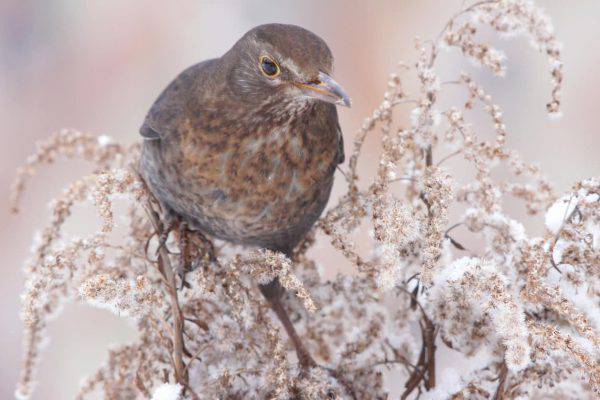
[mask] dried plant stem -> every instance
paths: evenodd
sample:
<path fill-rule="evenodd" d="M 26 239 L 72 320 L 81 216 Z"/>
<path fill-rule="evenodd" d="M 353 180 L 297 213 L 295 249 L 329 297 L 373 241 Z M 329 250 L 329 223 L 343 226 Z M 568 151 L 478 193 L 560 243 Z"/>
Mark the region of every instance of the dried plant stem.
<path fill-rule="evenodd" d="M 411 292 L 402 287 L 398 288 L 410 296 L 412 301 L 418 306 L 422 314 L 422 318 L 419 324 L 421 330 L 422 344 L 420 354 L 417 363 L 405 384 L 405 390 L 400 399 L 407 399 L 414 390 L 418 388 L 421 382 L 424 382 L 425 388 L 429 390 L 433 389 L 436 384 L 436 376 L 435 372 L 436 358 L 435 360 L 437 347 L 435 343 L 437 335 L 437 330 L 431 319 L 427 315 L 423 307 L 417 297 L 416 293 Z"/>
<path fill-rule="evenodd" d="M 436 383 L 435 367 L 436 363 L 435 353 L 437 347 L 435 344 L 436 336 L 437 332 L 435 327 L 431 320 L 424 315 L 423 318 L 423 323 L 421 326 L 423 340 L 426 351 L 426 358 L 427 378 L 425 382 L 425 385 L 428 390 L 435 388 Z"/>
<path fill-rule="evenodd" d="M 407 399 L 412 392 L 416 389 L 423 378 L 425 373 L 425 368 L 419 368 L 423 365 L 425 358 L 425 348 L 426 347 L 422 346 L 419 357 L 417 366 L 413 371 L 407 380 L 405 384 L 405 390 L 401 396 L 401 400 Z"/>
<path fill-rule="evenodd" d="M 278 279 L 276 278 L 266 285 L 259 285 L 261 291 L 268 302 L 271 308 L 278 318 L 286 331 L 295 348 L 296 352 L 301 368 L 305 370 L 316 366 L 316 363 L 304 345 L 301 339 L 297 333 L 282 303 L 282 296 L 285 290 L 281 285 Z"/>
<path fill-rule="evenodd" d="M 505 362 L 503 361 L 501 366 L 500 369 L 500 374 L 498 378 L 499 382 L 494 396 L 494 400 L 501 400 L 505 399 L 506 394 L 505 385 L 508 373 L 508 369 Z"/>
<path fill-rule="evenodd" d="M 158 249 L 158 258 L 159 270 L 163 276 L 166 284 L 170 300 L 170 307 L 172 315 L 172 352 L 171 356 L 173 364 L 175 378 L 178 383 L 187 388 L 194 399 L 199 398 L 189 386 L 189 381 L 188 370 L 183 359 L 184 353 L 184 339 L 183 337 L 184 321 L 178 298 L 176 275 L 170 260 L 168 252 L 163 241 L 160 241 Z M 162 238 L 163 232 L 163 227 L 158 214 L 149 203 L 146 206 L 146 212 L 158 236 Z"/>
<path fill-rule="evenodd" d="M 433 43 L 431 57 L 429 65 L 430 68 L 433 67 L 438 54 L 438 46 L 444 34 L 454 23 L 458 18 L 470 12 L 483 5 L 488 4 L 494 3 L 494 0 L 483 0 L 475 3 L 466 8 L 463 9 L 461 4 L 461 10 L 452 16 L 448 21 L 444 27 L 439 33 L 436 39 Z"/>
<path fill-rule="evenodd" d="M 159 262 L 163 263 L 167 281 L 169 285 L 168 289 L 171 300 L 171 309 L 173 316 L 173 321 L 172 323 L 174 331 L 173 338 L 173 354 L 176 380 L 180 383 L 187 381 L 187 375 L 185 372 L 185 365 L 183 361 L 183 322 L 178 300 L 175 275 L 169 262 L 167 253 L 163 246 L 161 246 L 159 257 Z"/>

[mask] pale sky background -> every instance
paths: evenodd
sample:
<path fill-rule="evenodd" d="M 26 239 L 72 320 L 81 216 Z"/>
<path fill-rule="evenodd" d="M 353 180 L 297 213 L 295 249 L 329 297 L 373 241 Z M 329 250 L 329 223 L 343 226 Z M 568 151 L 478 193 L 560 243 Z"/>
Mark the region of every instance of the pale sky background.
<path fill-rule="evenodd" d="M 56 129 L 68 127 L 99 134 L 107 134 L 127 144 L 139 139 L 137 132 L 148 108 L 165 85 L 182 69 L 201 60 L 221 55 L 247 30 L 260 23 L 277 22 L 298 24 L 315 32 L 327 41 L 336 59 L 335 77 L 353 98 L 353 108 L 339 111 L 347 149 L 362 120 L 380 103 L 389 73 L 400 59 L 414 63 L 413 37 L 434 38 L 450 16 L 457 11 L 462 1 L 317 1 L 190 1 L 166 2 L 143 0 L 79 1 L 71 0 L 4 0 L 0 5 L 0 116 L 3 144 L 0 148 L 0 241 L 4 275 L 0 282 L 0 324 L 4 327 L 0 336 L 0 399 L 11 399 L 21 360 L 21 322 L 18 316 L 23 279 L 20 265 L 27 256 L 33 233 L 48 221 L 47 201 L 59 194 L 65 184 L 85 171 L 78 163 L 59 163 L 35 177 L 25 198 L 21 216 L 8 215 L 8 188 L 15 170 L 34 149 L 34 143 Z M 527 161 L 537 161 L 560 193 L 582 178 L 600 175 L 600 75 L 597 68 L 600 61 L 600 1 L 593 0 L 566 1 L 538 1 L 553 18 L 558 37 L 564 45 L 565 81 L 562 120 L 549 120 L 544 112 L 550 89 L 546 59 L 531 50 L 525 40 L 495 41 L 509 55 L 507 78 L 494 78 L 486 70 L 478 69 L 452 54 L 442 54 L 440 71 L 446 78 L 465 68 L 492 93 L 504 110 L 509 136 L 508 141 Z M 64 314 L 50 324 L 51 340 L 43 356 L 35 399 L 72 399 L 80 380 L 102 364 L 108 344 L 123 342 L 134 336 L 130 324 L 103 311 L 79 305 L 68 305 Z M 370 141 L 362 167 L 372 169 L 378 151 Z M 324 261 L 339 262 L 328 247 L 322 248 Z M 530 231 L 539 232 L 540 218 L 527 221 Z M 339 195 L 343 188 L 339 179 L 333 196 Z M 522 215 L 521 208 L 515 208 L 514 215 Z"/>

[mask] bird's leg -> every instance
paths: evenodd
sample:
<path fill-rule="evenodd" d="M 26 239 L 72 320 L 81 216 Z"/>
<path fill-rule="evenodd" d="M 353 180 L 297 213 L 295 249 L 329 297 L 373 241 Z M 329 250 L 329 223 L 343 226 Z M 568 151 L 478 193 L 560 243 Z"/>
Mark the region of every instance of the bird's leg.
<path fill-rule="evenodd" d="M 285 290 L 281 285 L 277 277 L 267 284 L 259 286 L 262 293 L 269 303 L 271 308 L 277 316 L 286 331 L 288 336 L 291 340 L 295 348 L 300 365 L 305 370 L 317 365 L 305 347 L 295 329 L 283 305 L 282 298 Z"/>

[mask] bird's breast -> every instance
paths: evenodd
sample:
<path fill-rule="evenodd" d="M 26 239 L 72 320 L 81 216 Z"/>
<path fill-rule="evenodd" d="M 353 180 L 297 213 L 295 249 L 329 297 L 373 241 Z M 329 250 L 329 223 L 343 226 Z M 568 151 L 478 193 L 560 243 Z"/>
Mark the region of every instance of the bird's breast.
<path fill-rule="evenodd" d="M 314 121 L 303 120 L 272 126 L 263 123 L 256 130 L 228 134 L 199 131 L 190 126 L 179 135 L 176 142 L 163 144 L 162 154 L 173 153 L 168 157 L 179 164 L 170 171 L 165 171 L 162 184 L 169 199 L 162 199 L 179 213 L 196 221 L 199 226 L 210 233 L 233 241 L 269 244 L 269 237 L 282 237 L 288 234 L 294 237 L 304 234 L 319 216 L 328 199 L 333 179 L 338 148 L 338 132 L 334 129 L 314 129 Z"/>
<path fill-rule="evenodd" d="M 225 138 L 223 142 L 213 146 L 202 146 L 201 155 L 192 149 L 191 164 L 195 166 L 195 172 L 198 176 L 198 181 L 203 181 L 211 187 L 217 187 L 227 195 L 227 201 L 236 204 L 238 213 L 253 214 L 259 209 L 290 206 L 294 202 L 319 190 L 319 186 L 330 177 L 334 156 L 333 149 L 325 147 L 308 139 L 309 135 L 286 126 L 246 136 Z M 202 160 L 202 168 L 197 168 L 199 155 Z"/>

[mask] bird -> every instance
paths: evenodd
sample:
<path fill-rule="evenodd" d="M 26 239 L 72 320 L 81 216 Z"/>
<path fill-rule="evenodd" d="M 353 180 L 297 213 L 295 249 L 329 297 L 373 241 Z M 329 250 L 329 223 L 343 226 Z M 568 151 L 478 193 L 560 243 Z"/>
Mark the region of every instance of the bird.
<path fill-rule="evenodd" d="M 221 57 L 203 61 L 184 70 L 164 90 L 152 105 L 140 129 L 143 143 L 139 166 L 142 176 L 166 213 L 175 216 L 203 234 L 238 244 L 281 252 L 291 257 L 292 252 L 319 218 L 329 199 L 336 169 L 344 160 L 344 146 L 336 105 L 351 107 L 351 99 L 333 77 L 333 55 L 325 41 L 315 34 L 299 26 L 273 23 L 258 26 L 248 31 Z M 301 364 L 309 365 L 314 362 L 303 348 L 280 301 L 283 291 L 278 279 L 259 286 L 295 344 Z"/>

